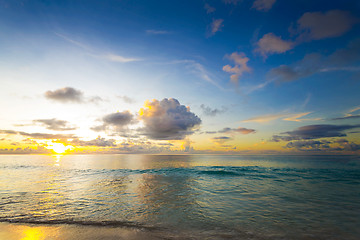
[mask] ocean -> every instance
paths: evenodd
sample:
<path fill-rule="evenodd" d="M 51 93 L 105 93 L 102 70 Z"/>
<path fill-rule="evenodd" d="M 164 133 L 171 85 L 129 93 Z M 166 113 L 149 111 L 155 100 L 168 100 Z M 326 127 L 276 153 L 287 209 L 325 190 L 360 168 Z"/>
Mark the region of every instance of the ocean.
<path fill-rule="evenodd" d="M 258 156 L 212 155 L 12 155 L 1 155 L 0 160 L 0 222 L 4 223 L 49 226 L 94 227 L 98 229 L 128 229 L 142 233 L 139 239 L 148 236 L 153 239 L 322 239 L 359 239 L 360 233 L 360 156 L 282 156 L 268 155 Z"/>

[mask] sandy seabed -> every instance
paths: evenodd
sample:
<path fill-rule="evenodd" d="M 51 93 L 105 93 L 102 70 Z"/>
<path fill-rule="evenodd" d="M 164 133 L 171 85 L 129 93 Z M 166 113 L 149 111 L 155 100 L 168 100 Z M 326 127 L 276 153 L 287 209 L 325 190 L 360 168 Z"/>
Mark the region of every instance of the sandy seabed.
<path fill-rule="evenodd" d="M 55 240 L 86 240 L 90 239 L 95 240 L 99 239 L 103 240 L 124 239 L 132 240 L 145 239 L 163 239 L 155 234 L 157 233 L 152 233 L 147 230 L 129 228 L 111 227 L 83 226 L 62 224 L 60 225 L 50 225 L 28 224 L 6 223 L 0 223 L 0 240 L 49 240 L 47 239 Z"/>

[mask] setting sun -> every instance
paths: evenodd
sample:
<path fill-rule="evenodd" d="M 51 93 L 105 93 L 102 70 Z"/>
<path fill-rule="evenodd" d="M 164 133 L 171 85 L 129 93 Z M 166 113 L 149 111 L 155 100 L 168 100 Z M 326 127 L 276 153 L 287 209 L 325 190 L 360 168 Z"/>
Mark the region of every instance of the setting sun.
<path fill-rule="evenodd" d="M 56 153 L 59 154 L 65 153 L 68 150 L 70 150 L 74 147 L 70 146 L 65 146 L 64 144 L 60 143 L 53 143 L 52 141 L 51 145 L 50 145 L 45 148 L 50 149 Z"/>

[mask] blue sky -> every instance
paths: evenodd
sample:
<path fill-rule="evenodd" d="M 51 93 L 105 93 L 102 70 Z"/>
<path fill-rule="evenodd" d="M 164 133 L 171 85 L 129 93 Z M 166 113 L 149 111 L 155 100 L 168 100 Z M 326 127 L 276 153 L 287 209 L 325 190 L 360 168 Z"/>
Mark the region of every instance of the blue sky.
<path fill-rule="evenodd" d="M 4 1 L 0 2 L 0 19 L 1 105 L 3 112 L 0 122 L 2 153 L 44 153 L 55 143 L 71 146 L 74 152 L 84 152 L 97 147 L 104 152 L 237 153 L 302 153 L 307 152 L 358 153 L 359 148 L 360 90 L 360 3 L 356 1 L 293 1 L 269 0 L 164 1 Z M 301 135 L 306 127 L 313 129 L 311 135 Z M 139 110 L 148 108 L 149 113 L 141 116 Z M 293 136 L 286 139 L 273 136 Z"/>

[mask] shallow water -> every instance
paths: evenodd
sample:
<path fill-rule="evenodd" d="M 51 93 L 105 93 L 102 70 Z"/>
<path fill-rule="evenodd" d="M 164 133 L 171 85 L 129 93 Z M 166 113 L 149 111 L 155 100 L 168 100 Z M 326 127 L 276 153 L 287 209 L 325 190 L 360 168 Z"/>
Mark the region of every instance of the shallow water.
<path fill-rule="evenodd" d="M 38 155 L 2 155 L 0 159 L 0 221 L 39 224 L 70 224 L 78 226 L 119 227 L 138 229 L 155 233 L 159 238 L 228 239 L 358 239 L 360 216 L 360 158 L 353 156 L 230 156 L 208 155 L 61 155 L 54 156 Z"/>

